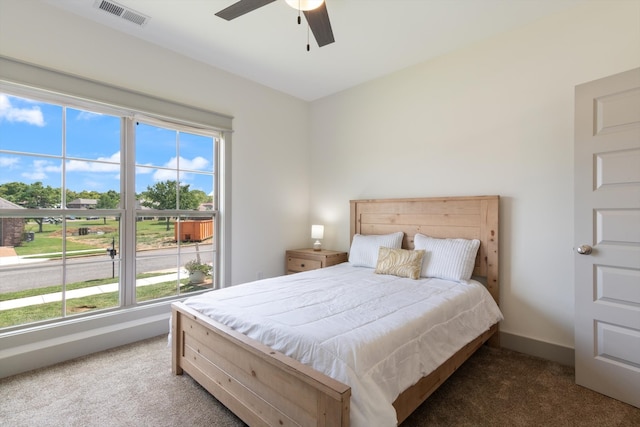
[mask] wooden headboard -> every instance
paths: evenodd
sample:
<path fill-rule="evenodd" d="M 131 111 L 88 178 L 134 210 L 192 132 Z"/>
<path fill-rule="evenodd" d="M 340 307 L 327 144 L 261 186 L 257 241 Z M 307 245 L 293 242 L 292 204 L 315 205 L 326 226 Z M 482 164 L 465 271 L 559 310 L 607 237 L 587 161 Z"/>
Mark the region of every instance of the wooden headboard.
<path fill-rule="evenodd" d="M 499 303 L 499 270 L 498 262 L 499 196 L 476 196 L 471 197 L 420 198 L 357 200 L 350 201 L 351 209 L 350 228 L 351 241 L 355 234 L 385 234 L 398 231 L 405 232 L 403 247 L 407 249 L 413 249 L 414 234 L 419 233 L 438 238 L 456 238 L 477 239 L 481 242 L 477 257 L 473 275 L 486 278 L 486 286 L 496 302 Z"/>

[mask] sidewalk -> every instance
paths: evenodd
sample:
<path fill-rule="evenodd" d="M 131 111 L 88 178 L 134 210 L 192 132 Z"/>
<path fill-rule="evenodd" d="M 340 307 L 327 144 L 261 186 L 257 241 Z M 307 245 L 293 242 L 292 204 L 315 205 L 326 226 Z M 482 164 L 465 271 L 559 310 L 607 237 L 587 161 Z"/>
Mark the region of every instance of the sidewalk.
<path fill-rule="evenodd" d="M 27 258 L 18 256 L 14 248 L 5 246 L 0 246 L 0 266 L 4 266 L 37 262 L 47 261 L 47 258 Z"/>
<path fill-rule="evenodd" d="M 41 262 L 48 261 L 50 258 L 29 258 L 18 256 L 2 256 L 0 259 L 0 266 L 7 266 L 12 265 L 25 264 Z"/>
<path fill-rule="evenodd" d="M 52 302 L 62 301 L 63 296 L 62 292 L 53 293 L 4 301 L 0 301 L 0 311 Z M 65 296 L 66 300 L 104 293 L 118 292 L 118 283 L 114 283 L 97 286 L 67 291 Z M 177 280 L 179 274 L 175 273 L 165 275 L 142 279 L 137 280 L 136 287 L 146 286 L 171 280 Z M 180 273 L 182 278 L 188 277 L 188 273 L 184 271 Z"/>
<path fill-rule="evenodd" d="M 41 255 L 33 255 L 17 256 L 15 251 L 13 248 L 5 247 L 0 247 L 0 266 L 4 266 L 42 262 L 49 261 L 51 258 L 42 258 Z M 67 254 L 87 254 L 104 253 L 103 250 L 90 249 L 88 250 L 67 251 Z M 45 255 L 61 255 L 63 252 L 56 252 L 54 253 L 48 253 Z"/>
<path fill-rule="evenodd" d="M 14 248 L 13 247 L 5 246 L 0 246 L 0 257 L 6 257 L 15 256 L 17 255 Z"/>

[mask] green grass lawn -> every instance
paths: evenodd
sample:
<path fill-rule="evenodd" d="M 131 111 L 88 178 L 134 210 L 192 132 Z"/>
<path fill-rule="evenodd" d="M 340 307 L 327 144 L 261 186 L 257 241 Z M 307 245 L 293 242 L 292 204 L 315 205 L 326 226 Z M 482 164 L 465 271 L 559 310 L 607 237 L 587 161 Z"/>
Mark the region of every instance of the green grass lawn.
<path fill-rule="evenodd" d="M 74 251 L 95 249 L 102 251 L 111 246 L 112 240 L 115 240 L 116 247 L 119 243 L 119 221 L 100 218 L 100 219 L 87 221 L 83 220 L 67 221 L 67 228 L 66 251 Z M 17 255 L 22 256 L 45 254 L 43 256 L 52 257 L 46 254 L 61 253 L 63 248 L 62 224 L 43 224 L 42 232 L 37 232 L 38 225 L 30 221 L 25 228 L 25 232 L 34 232 L 34 240 L 30 242 L 23 242 L 21 246 L 15 247 Z M 159 248 L 175 245 L 173 224 L 166 231 L 166 220 L 148 220 L 136 222 L 136 236 L 138 248 L 154 247 Z M 85 235 L 78 235 L 78 229 L 87 227 L 91 233 Z"/>
<path fill-rule="evenodd" d="M 51 319 L 62 317 L 62 302 L 59 301 L 0 311 L 0 328 Z M 71 299 L 67 300 L 66 316 L 87 312 L 117 307 L 119 303 L 118 292 L 112 292 Z M 136 297 L 139 302 L 178 295 L 175 280 L 152 285 L 137 287 L 136 292 Z M 181 280 L 179 294 L 189 293 L 208 289 L 204 286 L 188 284 L 188 278 Z M 69 284 L 68 289 L 72 288 L 76 289 L 84 287 L 86 281 L 79 284 Z M 27 296 L 40 295 L 44 293 L 41 289 L 32 290 L 31 295 L 23 294 Z M 25 291 L 11 294 L 15 295 L 30 291 Z M 61 292 L 59 287 L 52 292 Z M 97 286 L 93 282 L 90 286 Z"/>
<path fill-rule="evenodd" d="M 107 220 L 105 224 L 103 219 L 91 221 L 68 221 L 67 228 L 66 251 L 72 251 L 98 249 L 104 250 L 105 248 L 110 246 L 113 238 L 118 239 L 119 222 L 114 220 Z M 54 224 L 44 223 L 42 227 L 42 232 L 38 232 L 38 225 L 29 221 L 25 227 L 25 231 L 34 233 L 34 237 L 33 241 L 27 242 L 22 242 L 21 246 L 15 247 L 15 250 L 18 256 L 37 255 L 52 257 L 48 254 L 53 254 L 62 252 L 63 245 L 62 224 Z M 91 234 L 82 236 L 78 235 L 78 229 L 84 227 L 101 231 L 105 234 Z"/>

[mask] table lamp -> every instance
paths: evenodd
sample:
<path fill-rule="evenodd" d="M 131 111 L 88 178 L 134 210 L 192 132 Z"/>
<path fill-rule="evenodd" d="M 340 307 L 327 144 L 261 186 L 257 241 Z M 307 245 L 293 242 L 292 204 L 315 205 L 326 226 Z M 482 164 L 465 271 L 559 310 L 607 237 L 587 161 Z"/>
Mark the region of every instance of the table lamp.
<path fill-rule="evenodd" d="M 313 244 L 313 248 L 316 252 L 321 250 L 321 244 L 320 240 L 323 239 L 324 230 L 324 226 L 322 225 L 312 225 L 311 234 L 312 239 L 316 239 L 315 243 Z"/>

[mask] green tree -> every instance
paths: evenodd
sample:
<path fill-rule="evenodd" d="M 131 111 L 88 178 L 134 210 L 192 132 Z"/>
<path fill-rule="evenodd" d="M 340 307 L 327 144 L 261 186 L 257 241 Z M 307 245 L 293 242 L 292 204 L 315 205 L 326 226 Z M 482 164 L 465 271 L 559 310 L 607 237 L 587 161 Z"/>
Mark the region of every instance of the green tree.
<path fill-rule="evenodd" d="M 119 206 L 120 197 L 119 193 L 114 190 L 109 190 L 105 193 L 100 194 L 97 200 L 97 209 L 115 209 Z"/>
<path fill-rule="evenodd" d="M 82 190 L 81 192 L 77 193 L 77 197 L 75 198 L 89 199 L 99 200 L 101 193 L 94 191 Z"/>
<path fill-rule="evenodd" d="M 0 197 L 1 197 L 11 202 L 23 206 L 26 202 L 26 197 L 29 186 L 28 184 L 21 182 L 8 182 L 10 183 L 0 184 Z"/>
<path fill-rule="evenodd" d="M 170 180 L 166 181 L 158 182 L 152 186 L 148 186 L 146 191 L 142 192 L 140 197 L 142 205 L 150 208 L 162 210 L 182 209 L 189 210 L 195 210 L 199 205 L 199 201 L 196 193 L 189 190 L 189 184 L 179 186 L 175 180 Z M 170 230 L 170 217 L 166 216 L 166 230 Z"/>
<path fill-rule="evenodd" d="M 212 201 L 212 197 L 208 196 L 207 195 L 204 191 L 200 190 L 191 190 L 190 193 L 195 197 L 199 204 L 195 207 L 197 208 L 201 204 L 205 203 L 210 202 Z"/>
<path fill-rule="evenodd" d="M 72 190 L 67 189 L 66 192 L 66 202 L 68 203 L 73 201 L 79 198 L 78 193 Z"/>
<path fill-rule="evenodd" d="M 60 189 L 55 189 L 49 186 L 45 186 L 40 182 L 36 182 L 31 184 L 27 184 L 22 182 L 12 182 L 0 185 L 0 196 L 10 201 L 26 208 L 49 208 L 58 206 L 60 199 Z"/>
<path fill-rule="evenodd" d="M 60 188 L 55 189 L 50 186 L 45 186 L 40 182 L 36 182 L 30 185 L 26 193 L 26 203 L 25 207 L 30 208 L 53 208 L 59 206 L 60 200 Z"/>
<path fill-rule="evenodd" d="M 114 190 L 109 190 L 105 193 L 100 194 L 97 203 L 97 209 L 116 209 L 119 204 L 120 197 L 119 193 Z M 104 224 L 106 224 L 106 217 L 103 216 Z"/>
<path fill-rule="evenodd" d="M 29 209 L 46 208 L 53 208 L 58 207 L 61 199 L 61 193 L 59 188 L 53 188 L 50 186 L 44 186 L 42 182 L 37 182 L 30 184 L 19 182 L 4 183 L 0 187 L 0 196 L 14 203 Z M 38 224 L 39 232 L 42 232 L 43 218 L 34 218 L 34 221 Z"/>

